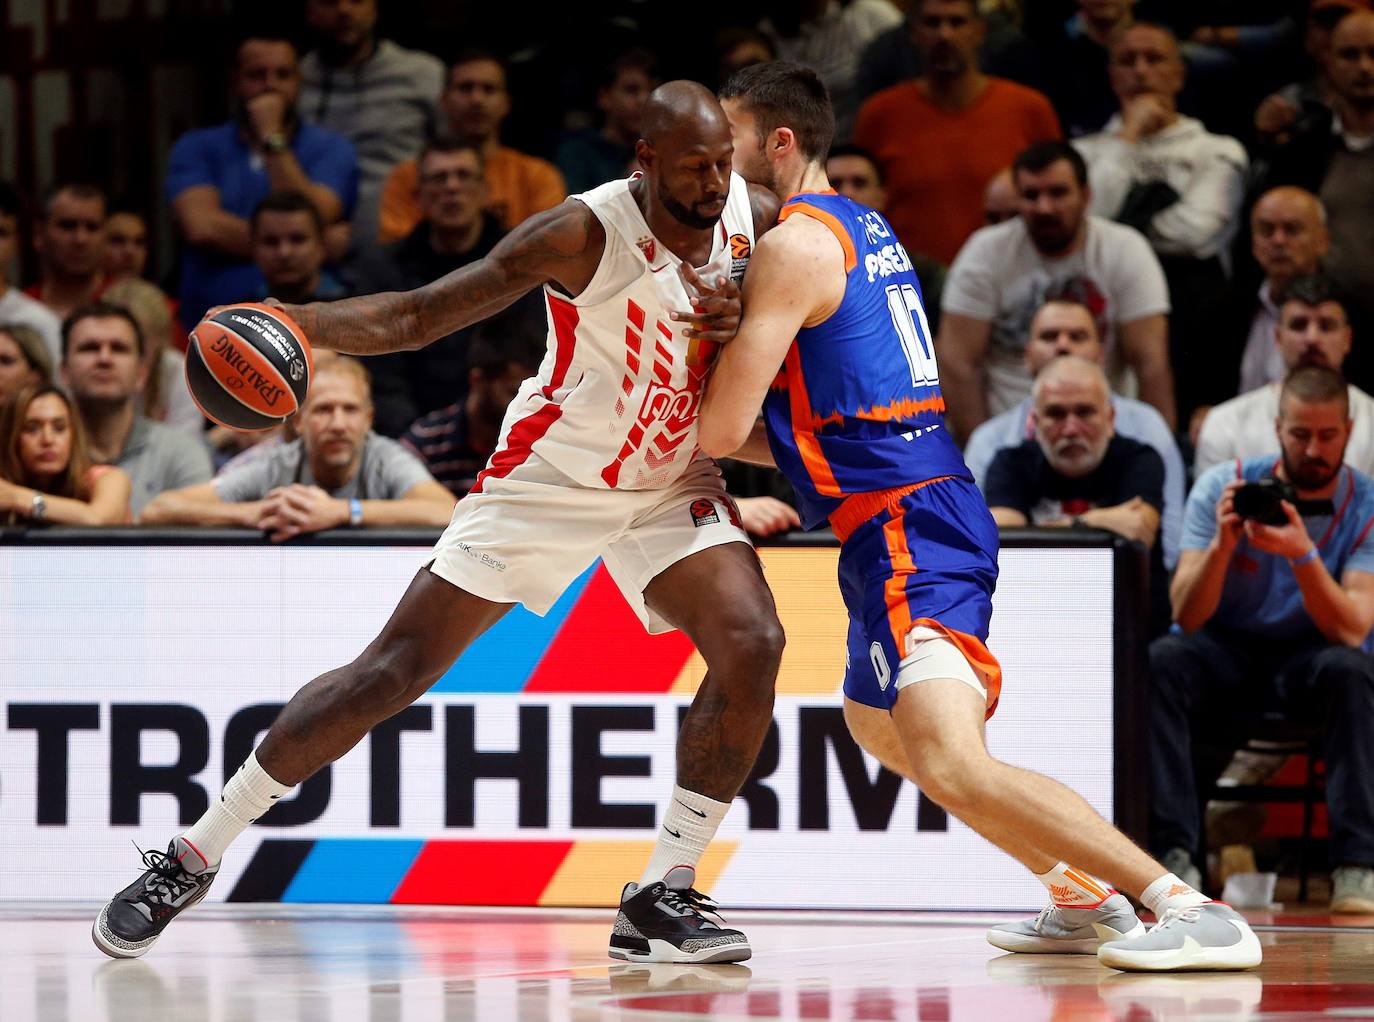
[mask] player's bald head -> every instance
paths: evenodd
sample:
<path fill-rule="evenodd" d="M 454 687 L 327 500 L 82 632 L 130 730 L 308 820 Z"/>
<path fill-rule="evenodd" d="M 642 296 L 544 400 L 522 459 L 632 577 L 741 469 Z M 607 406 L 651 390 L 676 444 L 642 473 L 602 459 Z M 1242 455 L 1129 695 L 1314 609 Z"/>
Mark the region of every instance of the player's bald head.
<path fill-rule="evenodd" d="M 675 143 L 690 145 L 706 141 L 728 140 L 730 135 L 729 124 L 715 96 L 700 83 L 684 80 L 666 82 L 651 92 L 644 105 L 641 117 L 641 136 L 656 148 Z"/>

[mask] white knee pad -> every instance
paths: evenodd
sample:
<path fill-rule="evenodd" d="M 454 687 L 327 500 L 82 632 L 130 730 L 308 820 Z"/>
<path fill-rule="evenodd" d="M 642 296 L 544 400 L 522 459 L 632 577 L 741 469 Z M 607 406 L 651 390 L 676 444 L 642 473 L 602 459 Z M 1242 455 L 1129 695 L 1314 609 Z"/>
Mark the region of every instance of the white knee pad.
<path fill-rule="evenodd" d="M 984 681 L 955 643 L 941 633 L 928 627 L 921 626 L 911 629 L 906 638 L 907 655 L 900 661 L 895 687 L 899 691 L 906 686 L 929 680 L 949 678 L 964 682 L 986 700 L 987 692 Z"/>

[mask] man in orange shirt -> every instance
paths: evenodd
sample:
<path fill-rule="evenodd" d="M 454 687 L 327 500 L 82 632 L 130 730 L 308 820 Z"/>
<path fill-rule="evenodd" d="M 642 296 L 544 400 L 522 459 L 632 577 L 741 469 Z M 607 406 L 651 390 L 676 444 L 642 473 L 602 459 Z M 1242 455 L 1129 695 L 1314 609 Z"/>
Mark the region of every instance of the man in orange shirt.
<path fill-rule="evenodd" d="M 511 109 L 504 66 L 491 54 L 474 50 L 461 53 L 449 69 L 446 87 L 440 99 L 451 136 L 477 146 L 483 154 L 487 194 L 486 210 L 494 215 L 507 231 L 533 214 L 557 205 L 567 197 L 563 177 L 552 163 L 499 144 L 499 128 Z M 419 182 L 415 158 L 396 165 L 386 180 L 381 198 L 380 237 L 384 242 L 406 237 L 423 219 L 417 199 Z"/>
<path fill-rule="evenodd" d="M 886 184 L 888 200 L 886 216 L 907 247 L 948 265 L 971 233 L 983 225 L 983 191 L 992 178 L 1033 142 L 1061 137 L 1059 121 L 1048 99 L 1037 91 L 980 72 L 975 58 L 987 28 L 974 0 L 915 0 L 911 14 L 912 34 L 926 70 L 924 76 L 875 93 L 860 109 L 853 140 L 878 158 Z"/>

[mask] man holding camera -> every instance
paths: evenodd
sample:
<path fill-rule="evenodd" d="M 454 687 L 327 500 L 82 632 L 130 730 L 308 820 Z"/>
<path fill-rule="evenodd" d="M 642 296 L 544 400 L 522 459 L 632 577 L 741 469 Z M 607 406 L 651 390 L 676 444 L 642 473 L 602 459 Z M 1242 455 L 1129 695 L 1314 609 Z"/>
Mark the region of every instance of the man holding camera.
<path fill-rule="evenodd" d="M 1236 741 L 1257 717 L 1270 712 L 1323 723 L 1333 875 L 1332 912 L 1374 913 L 1374 741 L 1374 658 L 1366 651 L 1374 621 L 1374 479 L 1342 463 L 1351 431 L 1347 385 L 1339 373 L 1325 366 L 1302 366 L 1291 373 L 1281 388 L 1276 426 L 1281 453 L 1216 465 L 1199 478 L 1187 502 L 1181 553 L 1170 596 L 1179 631 L 1158 639 L 1150 647 L 1150 668 L 1155 687 L 1151 706 L 1152 842 L 1164 865 L 1186 881 L 1200 879 L 1192 860 L 1199 844 L 1198 785 L 1219 773 Z M 1194 730 L 1208 747 L 1224 746 L 1212 772 L 1194 762 Z"/>

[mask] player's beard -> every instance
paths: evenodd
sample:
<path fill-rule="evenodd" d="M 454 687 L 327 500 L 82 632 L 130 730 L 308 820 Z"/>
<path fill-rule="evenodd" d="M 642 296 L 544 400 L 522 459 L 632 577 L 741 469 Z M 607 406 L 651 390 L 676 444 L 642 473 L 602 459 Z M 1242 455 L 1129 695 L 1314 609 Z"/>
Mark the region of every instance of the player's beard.
<path fill-rule="evenodd" d="M 709 216 L 696 212 L 696 205 L 705 205 L 709 203 L 699 203 L 689 207 L 675 199 L 661 182 L 657 190 L 658 200 L 673 218 L 688 227 L 700 230 L 706 230 L 715 226 L 723 214 L 723 210 Z"/>

